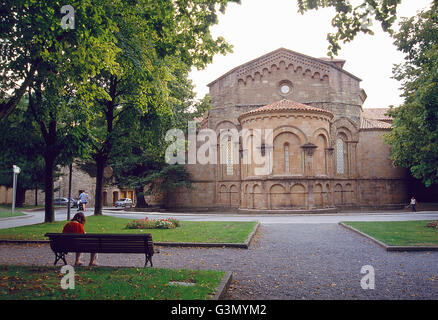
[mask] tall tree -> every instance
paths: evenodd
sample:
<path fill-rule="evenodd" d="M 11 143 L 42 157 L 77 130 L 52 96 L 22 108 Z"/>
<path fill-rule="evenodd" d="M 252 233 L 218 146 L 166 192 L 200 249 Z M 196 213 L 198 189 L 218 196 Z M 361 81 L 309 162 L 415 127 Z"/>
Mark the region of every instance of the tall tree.
<path fill-rule="evenodd" d="M 165 152 L 168 145 L 165 141 L 165 137 L 167 130 L 175 128 L 187 130 L 187 122 L 204 114 L 210 106 L 208 96 L 200 101 L 195 101 L 194 87 L 188 77 L 188 68 L 184 68 L 180 63 L 174 73 L 175 78 L 168 83 L 170 98 L 167 103 L 171 112 L 164 115 L 158 115 L 153 108 L 148 108 L 148 112 L 133 116 L 131 121 L 136 130 L 129 130 L 124 133 L 114 147 L 114 153 L 110 165 L 114 170 L 115 183 L 121 188 L 131 188 L 135 190 L 137 200 L 136 207 L 147 207 L 144 196 L 156 193 L 169 192 L 179 187 L 190 187 L 189 174 L 182 165 L 170 165 L 165 162 Z"/>
<path fill-rule="evenodd" d="M 421 12 L 416 16 L 402 21 L 400 30 L 395 36 L 395 44 L 401 52 L 405 53 L 405 62 L 396 66 L 394 70 L 394 77 L 402 83 L 403 96 L 405 100 L 404 104 L 398 108 L 393 108 L 389 113 L 394 119 L 393 130 L 385 137 L 385 141 L 392 146 L 392 158 L 395 164 L 402 167 L 409 168 L 413 176 L 421 180 L 427 186 L 438 182 L 438 11 L 438 4 L 433 4 L 429 10 Z"/>
<path fill-rule="evenodd" d="M 22 169 L 18 177 L 16 205 L 19 207 L 24 205 L 26 191 L 32 189 L 38 190 L 44 188 L 43 180 L 44 164 L 41 152 L 42 142 L 39 132 L 32 121 L 32 117 L 27 110 L 27 99 L 23 99 L 9 117 L 0 121 L 0 150 L 2 150 L 0 154 L 0 185 L 4 185 L 8 187 L 12 187 L 12 166 L 17 165 Z"/>
<path fill-rule="evenodd" d="M 101 88 L 88 81 L 89 77 L 97 73 L 103 68 L 109 72 L 116 72 L 117 66 L 115 56 L 118 51 L 113 33 L 116 27 L 108 17 L 107 4 L 112 1 L 74 0 L 69 2 L 70 7 L 74 8 L 75 27 L 64 29 L 61 23 L 63 16 L 60 3 L 55 1 L 7 0 L 2 2 L 1 21 L 1 36 L 0 40 L 2 52 L 0 63 L 2 70 L 2 78 L 0 84 L 0 116 L 3 117 L 11 112 L 26 90 L 29 92 L 29 111 L 32 115 L 42 137 L 43 144 L 41 148 L 45 167 L 45 222 L 54 222 L 53 195 L 54 187 L 53 183 L 54 171 L 57 160 L 63 152 L 72 146 L 70 140 L 77 140 L 80 145 L 80 124 L 86 123 L 87 109 L 96 96 L 101 96 L 103 92 Z"/>
<path fill-rule="evenodd" d="M 94 142 L 93 152 L 92 156 L 96 163 L 95 215 L 101 215 L 102 209 L 103 172 L 113 152 L 114 144 L 130 123 L 127 119 L 138 110 L 146 114 L 153 112 L 158 117 L 172 113 L 166 101 L 170 99 L 168 83 L 174 78 L 173 72 L 182 64 L 186 68 L 196 67 L 201 68 L 211 61 L 214 54 L 228 52 L 232 48 L 220 37 L 214 40 L 208 28 L 217 22 L 217 11 L 224 12 L 228 0 L 203 1 L 199 0 L 181 0 L 177 1 L 165 0 L 156 1 L 138 0 L 119 5 L 114 13 L 113 20 L 119 28 L 115 35 L 118 40 L 117 44 L 121 50 L 116 58 L 121 70 L 116 74 L 103 71 L 90 80 L 105 90 L 105 97 L 95 100 L 93 128 L 90 132 Z"/>

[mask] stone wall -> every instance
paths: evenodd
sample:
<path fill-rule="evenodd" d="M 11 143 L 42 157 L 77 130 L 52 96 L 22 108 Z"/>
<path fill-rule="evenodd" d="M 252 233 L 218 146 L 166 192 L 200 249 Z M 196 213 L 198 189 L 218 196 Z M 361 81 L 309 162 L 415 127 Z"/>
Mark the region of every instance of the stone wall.
<path fill-rule="evenodd" d="M 0 204 L 11 204 L 12 202 L 13 194 L 13 190 L 12 188 L 8 188 L 4 186 L 0 186 Z"/>
<path fill-rule="evenodd" d="M 85 172 L 79 169 L 77 165 L 73 163 L 72 178 L 72 189 L 71 196 L 76 199 L 77 199 L 80 193 L 80 190 L 84 190 L 89 196 L 88 207 L 94 207 L 95 203 L 95 178 L 91 177 Z M 113 206 L 115 201 L 122 198 L 131 198 L 135 204 L 136 200 L 134 191 L 129 189 L 120 189 L 115 186 L 106 186 L 103 190 L 103 206 Z M 54 187 L 56 191 L 54 193 L 54 198 L 63 197 L 68 198 L 69 182 L 69 167 L 63 167 L 60 172 L 62 174 L 59 179 L 54 181 Z M 35 190 L 28 190 L 26 193 L 25 205 L 35 205 Z M 38 205 L 44 205 L 45 201 L 43 191 L 38 191 L 37 197 Z"/>
<path fill-rule="evenodd" d="M 333 113 L 336 118 L 348 116 L 355 122 L 359 123 L 361 108 L 364 101 L 363 91 L 360 87 L 361 80 L 335 65 L 285 49 L 280 49 L 247 63 L 232 70 L 216 80 L 209 85 L 213 108 L 210 112 L 208 126 L 214 129 L 222 121 L 228 120 L 237 124 L 236 120 L 239 115 L 250 110 L 284 99 L 295 101 L 327 110 Z M 290 86 L 290 91 L 286 93 L 281 92 L 282 83 Z"/>

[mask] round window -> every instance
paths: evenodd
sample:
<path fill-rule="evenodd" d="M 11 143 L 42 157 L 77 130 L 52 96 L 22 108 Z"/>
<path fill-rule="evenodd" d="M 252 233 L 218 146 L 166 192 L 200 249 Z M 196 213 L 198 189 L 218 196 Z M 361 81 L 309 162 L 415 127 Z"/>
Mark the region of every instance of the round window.
<path fill-rule="evenodd" d="M 280 89 L 281 91 L 281 93 L 286 94 L 290 92 L 290 88 L 289 85 L 285 84 L 283 84 Z"/>

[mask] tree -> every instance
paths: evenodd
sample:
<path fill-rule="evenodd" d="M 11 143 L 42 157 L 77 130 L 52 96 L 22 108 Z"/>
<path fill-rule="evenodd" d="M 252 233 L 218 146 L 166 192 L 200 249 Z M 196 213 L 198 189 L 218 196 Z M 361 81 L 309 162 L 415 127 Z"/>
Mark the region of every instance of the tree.
<path fill-rule="evenodd" d="M 21 169 L 18 179 L 16 204 L 18 208 L 24 204 L 26 191 L 32 189 L 38 190 L 44 188 L 43 180 L 44 164 L 42 156 L 40 152 L 42 144 L 40 136 L 37 129 L 32 122 L 31 116 L 27 111 L 27 102 L 21 101 L 9 118 L 0 120 L 0 150 L 3 150 L 0 154 L 0 185 L 4 185 L 8 187 L 12 187 L 12 165 L 18 165 Z"/>
<path fill-rule="evenodd" d="M 89 88 L 90 84 L 86 81 L 88 75 L 97 73 L 105 65 L 106 69 L 115 67 L 114 60 L 116 49 L 113 36 L 114 26 L 105 13 L 106 3 L 111 1 L 83 0 L 73 0 L 68 2 L 70 7 L 74 8 L 74 18 L 75 24 L 73 29 L 64 29 L 61 24 L 63 17 L 61 4 L 57 1 L 9 0 L 3 0 L 0 12 L 0 67 L 1 71 L 0 92 L 0 119 L 5 117 L 15 108 L 30 86 L 42 64 L 50 62 L 51 66 L 56 68 L 47 74 L 54 80 L 60 74 L 66 75 L 70 83 L 75 82 L 77 91 L 83 93 L 88 92 L 81 97 L 91 99 L 94 91 Z"/>
<path fill-rule="evenodd" d="M 427 187 L 438 182 L 438 15 L 437 10 L 438 4 L 433 4 L 429 10 L 421 12 L 416 16 L 402 21 L 400 30 L 395 36 L 395 44 L 399 50 L 406 54 L 404 63 L 397 65 L 394 69 L 394 77 L 402 83 L 403 96 L 405 100 L 403 105 L 398 108 L 392 108 L 389 113 L 394 119 L 392 132 L 385 136 L 385 140 L 392 148 L 392 158 L 395 164 L 402 167 L 409 168 L 414 177 L 421 180 Z"/>
<path fill-rule="evenodd" d="M 373 34 L 372 25 L 372 19 L 377 20 L 384 31 L 393 34 L 392 27 L 397 18 L 397 8 L 402 0 L 360 0 L 358 5 L 353 5 L 352 0 L 298 0 L 298 11 L 303 14 L 309 10 L 316 10 L 319 8 L 334 8 L 336 13 L 332 20 L 332 26 L 336 28 L 336 32 L 327 34 L 327 39 L 329 42 L 329 56 L 337 55 L 340 48 L 340 42 L 346 43 L 352 41 L 359 33 L 369 34 Z M 434 0 L 434 4 L 438 3 L 438 0 Z"/>
<path fill-rule="evenodd" d="M 228 0 L 203 1 L 199 0 L 188 0 L 172 1 L 168 0 L 154 1 L 137 0 L 125 5 L 118 6 L 112 18 L 119 30 L 115 34 L 120 51 L 116 59 L 120 67 L 118 74 L 111 73 L 104 70 L 90 80 L 106 91 L 104 97 L 95 100 L 91 134 L 94 144 L 92 157 L 96 164 L 95 215 L 101 215 L 102 211 L 103 171 L 114 153 L 113 148 L 122 133 L 131 128 L 132 118 L 139 111 L 144 114 L 165 117 L 173 112 L 167 102 L 173 98 L 169 95 L 168 83 L 174 78 L 174 73 L 182 64 L 186 70 L 193 66 L 201 68 L 211 61 L 214 54 L 230 52 L 231 48 L 221 37 L 213 39 L 209 30 L 210 26 L 217 23 L 217 10 L 224 12 Z"/>
<path fill-rule="evenodd" d="M 187 77 L 189 72 L 180 67 L 175 73 L 175 79 L 168 83 L 171 98 L 168 102 L 171 112 L 165 115 L 158 116 L 153 108 L 149 108 L 147 113 L 137 115 L 133 117 L 135 130 L 130 130 L 120 136 L 122 137 L 114 147 L 114 156 L 110 165 L 114 170 L 115 183 L 121 188 L 131 188 L 135 190 L 137 201 L 136 207 L 147 207 L 144 195 L 163 192 L 167 193 L 177 188 L 191 186 L 188 173 L 183 165 L 170 165 L 165 162 L 165 151 L 168 144 L 165 140 L 166 131 L 173 128 L 186 129 L 188 121 L 205 113 L 206 109 L 210 106 L 208 96 L 199 102 L 194 101 L 193 85 Z"/>
<path fill-rule="evenodd" d="M 76 23 L 74 29 L 65 29 L 61 27 L 62 15 L 60 2 L 47 1 L 20 0 L 16 1 L 7 0 L 2 2 L 2 10 L 0 14 L 1 28 L 1 36 L 0 41 L 2 52 L 0 63 L 2 70 L 2 78 L 0 84 L 0 117 L 4 117 L 12 111 L 27 90 L 29 97 L 29 110 L 40 132 L 43 142 L 41 150 L 44 159 L 45 209 L 45 222 L 54 222 L 53 195 L 54 186 L 53 182 L 55 166 L 61 155 L 74 152 L 65 152 L 74 148 L 71 141 L 76 141 L 80 147 L 82 142 L 80 138 L 83 126 L 89 113 L 85 113 L 96 96 L 101 96 L 103 89 L 88 81 L 90 76 L 96 74 L 103 68 L 109 72 L 117 72 L 115 56 L 118 51 L 113 34 L 116 27 L 108 17 L 107 4 L 113 1 L 75 0 L 68 2 L 75 10 L 74 18 Z"/>

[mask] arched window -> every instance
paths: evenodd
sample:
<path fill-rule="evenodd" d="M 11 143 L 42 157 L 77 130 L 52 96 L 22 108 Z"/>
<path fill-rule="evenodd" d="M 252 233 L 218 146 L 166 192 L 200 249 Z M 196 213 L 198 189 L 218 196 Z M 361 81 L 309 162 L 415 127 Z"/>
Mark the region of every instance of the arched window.
<path fill-rule="evenodd" d="M 338 138 L 336 144 L 336 156 L 337 162 L 336 160 L 337 168 L 337 173 L 340 174 L 344 174 L 344 143 L 342 139 Z"/>
<path fill-rule="evenodd" d="M 290 145 L 286 144 L 284 146 L 284 161 L 285 169 L 285 173 L 290 173 L 290 169 L 289 156 L 289 146 Z"/>
<path fill-rule="evenodd" d="M 327 165 L 326 156 L 327 144 L 327 140 L 324 134 L 319 134 L 315 141 L 315 143 L 317 147 L 314 152 L 313 159 L 314 171 L 315 175 L 327 175 L 328 170 Z"/>
<path fill-rule="evenodd" d="M 226 171 L 227 175 L 232 175 L 234 174 L 233 169 L 233 151 L 231 137 L 229 137 L 227 142 L 226 155 Z"/>
<path fill-rule="evenodd" d="M 298 136 L 290 132 L 283 132 L 276 136 L 274 140 L 273 149 L 273 174 L 276 175 L 288 174 L 293 175 L 302 175 L 304 170 L 303 163 L 303 152 L 301 146 L 301 141 Z"/>

